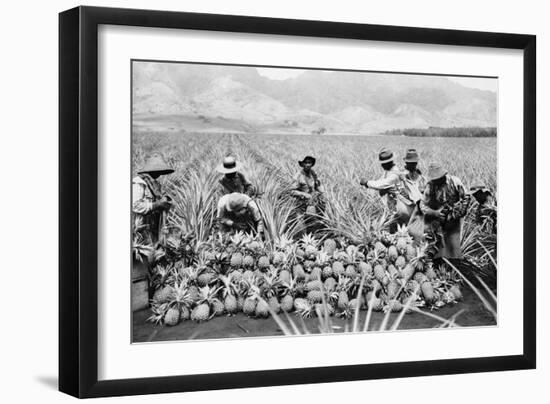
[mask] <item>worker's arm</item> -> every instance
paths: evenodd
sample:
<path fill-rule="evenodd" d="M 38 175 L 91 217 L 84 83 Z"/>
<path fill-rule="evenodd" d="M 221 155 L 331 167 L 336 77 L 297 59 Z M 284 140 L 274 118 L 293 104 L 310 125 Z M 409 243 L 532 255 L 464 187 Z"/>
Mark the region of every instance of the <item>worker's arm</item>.
<path fill-rule="evenodd" d="M 391 173 L 385 177 L 381 178 L 377 180 L 372 180 L 366 181 L 366 187 L 377 190 L 386 190 L 393 187 L 395 185 L 401 180 L 398 175 L 394 173 Z"/>
<path fill-rule="evenodd" d="M 132 185 L 132 212 L 143 215 L 149 213 L 153 210 L 153 202 L 146 198 L 146 184 L 134 181 Z"/>
<path fill-rule="evenodd" d="M 250 201 L 248 205 L 248 208 L 253 221 L 255 223 L 258 234 L 263 235 L 264 231 L 264 226 L 263 217 L 262 219 L 261 213 L 257 204 L 255 201 Z"/>

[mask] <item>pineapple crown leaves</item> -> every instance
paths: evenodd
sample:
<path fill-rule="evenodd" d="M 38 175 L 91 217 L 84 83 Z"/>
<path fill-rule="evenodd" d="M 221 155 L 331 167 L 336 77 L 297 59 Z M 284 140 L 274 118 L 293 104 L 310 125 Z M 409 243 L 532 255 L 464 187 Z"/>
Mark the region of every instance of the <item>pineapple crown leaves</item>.
<path fill-rule="evenodd" d="M 199 288 L 199 298 L 197 302 L 199 304 L 205 303 L 210 304 L 211 304 L 216 300 L 220 301 L 217 297 L 218 292 L 220 291 L 221 287 L 216 288 L 208 286 L 204 286 L 204 287 Z"/>
<path fill-rule="evenodd" d="M 192 296 L 189 290 L 189 285 L 186 280 L 178 283 L 174 286 L 174 293 L 172 301 L 168 303 L 171 307 L 175 305 L 179 308 L 183 306 L 188 307 L 188 308 L 192 305 L 193 301 Z"/>
<path fill-rule="evenodd" d="M 306 247 L 310 246 L 316 248 L 317 248 L 319 244 L 319 240 L 318 240 L 310 233 L 306 233 L 301 237 L 299 241 L 299 245 L 305 248 Z"/>
<path fill-rule="evenodd" d="M 147 322 L 151 322 L 155 324 L 156 325 L 160 325 L 163 323 L 164 317 L 170 306 L 166 303 L 159 304 L 155 303 L 153 303 L 151 307 L 151 310 L 152 314 L 146 320 Z"/>

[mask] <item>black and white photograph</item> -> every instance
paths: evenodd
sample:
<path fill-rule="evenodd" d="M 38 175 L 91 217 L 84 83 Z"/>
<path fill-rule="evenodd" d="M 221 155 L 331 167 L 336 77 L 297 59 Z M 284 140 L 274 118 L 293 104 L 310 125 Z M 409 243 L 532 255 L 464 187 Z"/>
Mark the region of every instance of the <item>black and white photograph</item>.
<path fill-rule="evenodd" d="M 132 60 L 132 278 L 133 342 L 235 338 L 462 327 L 497 326 L 497 78 L 381 72 L 207 64 L 170 61 Z"/>

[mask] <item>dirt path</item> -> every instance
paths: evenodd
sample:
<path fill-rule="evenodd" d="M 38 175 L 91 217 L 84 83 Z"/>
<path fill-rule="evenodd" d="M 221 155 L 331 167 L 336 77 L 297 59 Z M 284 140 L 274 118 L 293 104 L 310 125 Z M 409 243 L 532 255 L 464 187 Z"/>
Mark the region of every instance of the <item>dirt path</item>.
<path fill-rule="evenodd" d="M 197 323 L 190 321 L 185 321 L 173 327 L 158 327 L 144 321 L 150 314 L 150 310 L 144 310 L 133 314 L 133 342 L 169 341 L 178 340 L 201 339 L 235 338 L 284 335 L 281 329 L 272 318 L 264 319 L 249 318 L 241 313 L 233 317 L 221 316 L 204 323 Z M 464 294 L 464 300 L 456 304 L 433 312 L 435 314 L 446 319 L 463 310 L 456 320 L 457 324 L 464 326 L 487 326 L 496 325 L 495 321 L 472 291 L 466 290 Z M 423 314 L 417 313 L 412 313 L 404 316 L 398 329 L 423 329 L 437 327 L 440 322 Z M 310 333 L 318 333 L 318 318 L 304 319 L 303 325 L 300 319 L 291 313 L 290 317 L 302 331 L 305 324 Z M 345 320 L 333 317 L 332 322 L 336 332 L 341 332 L 345 329 L 346 324 L 351 325 L 352 320 Z M 369 329 L 379 329 L 384 313 L 372 313 Z M 392 314 L 389 322 L 390 326 L 398 314 Z M 361 313 L 361 325 L 366 315 L 366 310 Z"/>

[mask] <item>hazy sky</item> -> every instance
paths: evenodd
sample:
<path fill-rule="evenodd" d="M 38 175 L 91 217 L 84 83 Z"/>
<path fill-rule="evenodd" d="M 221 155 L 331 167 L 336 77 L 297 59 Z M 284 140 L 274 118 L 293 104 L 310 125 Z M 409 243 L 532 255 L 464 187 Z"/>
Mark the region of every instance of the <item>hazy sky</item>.
<path fill-rule="evenodd" d="M 498 80 L 494 79 L 471 77 L 459 77 L 447 76 L 447 78 L 460 84 L 467 87 L 496 92 Z M 304 72 L 304 70 L 298 69 L 288 69 L 266 68 L 257 68 L 258 73 L 263 76 L 267 77 L 271 79 L 282 80 L 298 76 Z"/>

